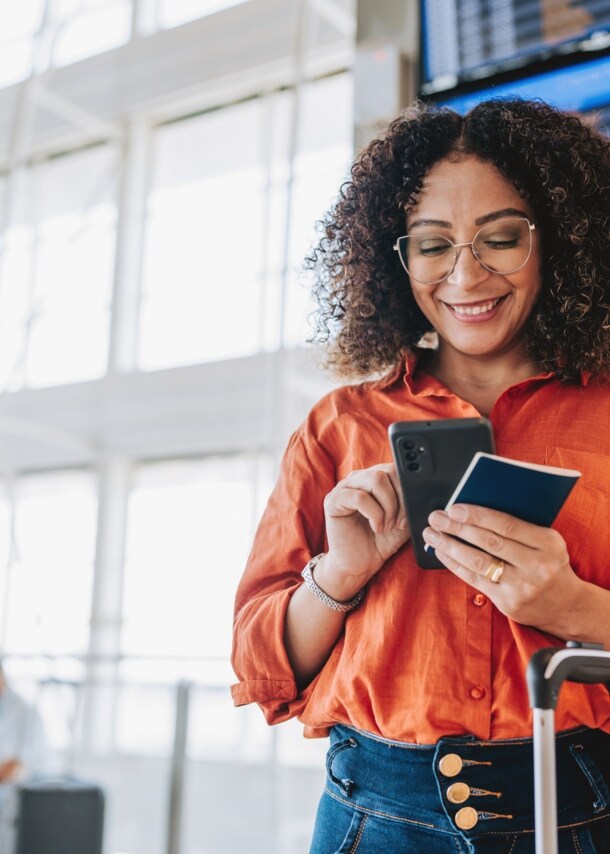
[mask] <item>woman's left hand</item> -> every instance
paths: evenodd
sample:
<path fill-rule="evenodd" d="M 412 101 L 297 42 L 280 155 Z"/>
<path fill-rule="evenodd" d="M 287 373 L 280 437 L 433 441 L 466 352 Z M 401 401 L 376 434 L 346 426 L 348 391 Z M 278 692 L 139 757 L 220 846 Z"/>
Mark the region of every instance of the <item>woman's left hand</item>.
<path fill-rule="evenodd" d="M 531 524 L 501 512 L 478 506 L 453 505 L 449 512 L 435 511 L 428 517 L 430 526 L 423 531 L 424 538 L 434 549 L 439 560 L 458 577 L 486 594 L 502 613 L 519 623 L 533 626 L 559 637 L 565 637 L 568 618 L 583 583 L 573 571 L 564 539 L 556 530 Z M 495 582 L 490 579 L 499 565 L 501 578 Z"/>

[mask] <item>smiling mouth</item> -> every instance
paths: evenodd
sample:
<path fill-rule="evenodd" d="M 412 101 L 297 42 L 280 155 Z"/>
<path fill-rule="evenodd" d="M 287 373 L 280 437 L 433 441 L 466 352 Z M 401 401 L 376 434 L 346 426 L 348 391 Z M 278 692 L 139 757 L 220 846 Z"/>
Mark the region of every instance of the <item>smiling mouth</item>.
<path fill-rule="evenodd" d="M 485 314 L 493 311 L 500 302 L 507 297 L 503 296 L 484 302 L 477 303 L 476 305 L 454 305 L 447 303 L 445 303 L 454 313 L 460 316 L 475 316 Z"/>

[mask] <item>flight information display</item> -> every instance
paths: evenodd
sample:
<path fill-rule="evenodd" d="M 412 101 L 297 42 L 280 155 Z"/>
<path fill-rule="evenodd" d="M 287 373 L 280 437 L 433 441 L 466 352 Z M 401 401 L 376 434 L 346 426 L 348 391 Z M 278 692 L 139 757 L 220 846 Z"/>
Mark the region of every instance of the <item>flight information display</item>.
<path fill-rule="evenodd" d="M 589 61 L 528 76 L 508 82 L 481 81 L 481 85 L 474 89 L 470 87 L 468 91 L 455 90 L 442 94 L 435 99 L 439 104 L 451 107 L 464 114 L 481 101 L 491 98 L 509 98 L 514 97 L 539 98 L 559 108 L 580 113 L 588 117 L 594 126 L 606 133 L 610 132 L 610 54 Z"/>
<path fill-rule="evenodd" d="M 506 83 L 484 82 L 488 84 L 469 91 L 449 92 L 437 99 L 440 104 L 453 107 L 460 112 L 466 112 L 482 100 L 492 97 L 499 98 L 521 97 L 526 98 L 539 98 L 561 109 L 585 113 L 603 110 L 610 101 L 610 54 L 593 60 L 520 78 Z"/>
<path fill-rule="evenodd" d="M 421 0 L 422 66 L 421 94 L 425 95 L 457 87 L 462 82 L 490 76 L 496 72 L 520 67 L 537 60 L 544 60 L 556 54 L 569 53 L 573 50 L 595 51 L 610 45 L 610 0 Z"/>

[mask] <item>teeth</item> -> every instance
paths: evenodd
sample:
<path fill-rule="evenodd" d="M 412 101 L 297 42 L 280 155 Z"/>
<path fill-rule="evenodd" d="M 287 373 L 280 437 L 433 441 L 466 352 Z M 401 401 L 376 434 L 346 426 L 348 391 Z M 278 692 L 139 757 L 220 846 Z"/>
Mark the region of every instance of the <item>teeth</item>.
<path fill-rule="evenodd" d="M 454 312 L 459 315 L 478 315 L 489 312 L 500 302 L 500 298 L 496 299 L 484 304 L 480 304 L 472 307 L 460 306 L 451 306 Z"/>

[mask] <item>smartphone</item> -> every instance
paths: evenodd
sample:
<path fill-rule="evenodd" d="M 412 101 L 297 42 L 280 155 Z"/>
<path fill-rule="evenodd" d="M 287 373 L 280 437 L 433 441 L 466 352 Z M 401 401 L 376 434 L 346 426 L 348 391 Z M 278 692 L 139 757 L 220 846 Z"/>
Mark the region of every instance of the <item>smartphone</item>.
<path fill-rule="evenodd" d="M 433 510 L 444 508 L 474 455 L 478 451 L 495 453 L 492 427 L 488 419 L 480 417 L 408 422 L 397 422 L 390 425 L 388 432 L 402 490 L 412 541 L 417 563 L 423 569 L 435 569 L 444 568 L 432 550 L 426 552 L 422 532 L 428 525 L 428 516 Z"/>

